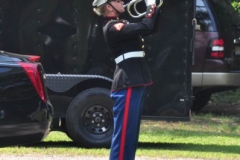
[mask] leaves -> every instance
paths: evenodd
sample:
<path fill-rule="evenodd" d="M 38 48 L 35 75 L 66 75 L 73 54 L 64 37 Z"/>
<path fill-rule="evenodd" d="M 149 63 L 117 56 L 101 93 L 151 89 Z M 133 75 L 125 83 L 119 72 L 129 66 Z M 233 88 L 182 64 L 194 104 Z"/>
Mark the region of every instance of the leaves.
<path fill-rule="evenodd" d="M 239 0 L 236 0 L 232 2 L 232 5 L 237 12 L 240 13 L 240 4 Z"/>

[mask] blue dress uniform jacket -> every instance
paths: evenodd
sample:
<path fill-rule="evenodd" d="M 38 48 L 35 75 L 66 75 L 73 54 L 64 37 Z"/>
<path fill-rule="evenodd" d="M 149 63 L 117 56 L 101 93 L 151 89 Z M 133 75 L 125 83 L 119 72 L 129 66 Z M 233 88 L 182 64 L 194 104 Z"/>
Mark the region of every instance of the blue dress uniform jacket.
<path fill-rule="evenodd" d="M 106 41 L 115 58 L 126 53 L 139 51 L 143 51 L 144 47 L 143 40 L 142 36 L 148 35 L 156 31 L 156 23 L 155 22 L 157 18 L 158 14 L 158 8 L 154 5 L 148 5 L 147 8 L 145 17 L 141 22 L 137 23 L 130 23 L 125 20 L 120 20 L 116 17 L 105 17 L 105 24 L 103 28 L 103 33 Z M 144 86 L 152 84 L 152 80 L 144 57 L 133 57 L 124 60 L 116 64 L 113 81 L 112 88 L 111 90 L 114 91 L 125 88 L 130 87 L 140 86 Z"/>

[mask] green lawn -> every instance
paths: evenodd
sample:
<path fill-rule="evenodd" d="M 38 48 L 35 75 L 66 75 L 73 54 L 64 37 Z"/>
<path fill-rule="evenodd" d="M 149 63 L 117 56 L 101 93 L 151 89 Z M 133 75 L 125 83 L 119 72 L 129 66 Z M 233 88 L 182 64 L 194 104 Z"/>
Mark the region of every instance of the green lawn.
<path fill-rule="evenodd" d="M 140 138 L 139 141 L 139 146 L 137 152 L 137 157 L 143 156 L 148 157 L 175 158 L 192 158 L 215 159 L 240 159 L 240 116 L 215 116 L 211 114 L 207 114 L 203 115 L 193 115 L 190 122 L 176 122 L 154 121 L 142 121 Z M 86 155 L 107 157 L 109 154 L 109 149 L 92 149 L 80 148 L 69 139 L 64 133 L 58 132 L 51 132 L 47 138 L 42 142 L 38 144 L 27 146 L 0 148 L 0 154 L 22 155 L 26 154 L 37 155 L 41 154 L 48 155 L 58 155 L 63 154 L 67 156 L 75 156 Z"/>

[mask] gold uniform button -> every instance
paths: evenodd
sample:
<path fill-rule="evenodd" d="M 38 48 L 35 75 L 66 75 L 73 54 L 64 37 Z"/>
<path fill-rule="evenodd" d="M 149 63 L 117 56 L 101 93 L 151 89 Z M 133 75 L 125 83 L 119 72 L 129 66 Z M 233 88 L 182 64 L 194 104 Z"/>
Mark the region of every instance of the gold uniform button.
<path fill-rule="evenodd" d="M 146 46 L 142 45 L 142 49 L 144 49 L 144 47 Z"/>
<path fill-rule="evenodd" d="M 144 39 L 142 37 L 142 42 L 144 42 Z"/>

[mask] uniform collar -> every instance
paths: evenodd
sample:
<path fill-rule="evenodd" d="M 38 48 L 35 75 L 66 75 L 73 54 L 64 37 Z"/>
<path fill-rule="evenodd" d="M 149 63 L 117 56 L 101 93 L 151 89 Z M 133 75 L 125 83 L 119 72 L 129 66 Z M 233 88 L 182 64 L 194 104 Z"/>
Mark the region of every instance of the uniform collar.
<path fill-rule="evenodd" d="M 104 17 L 104 22 L 106 22 L 106 23 L 113 20 L 119 20 L 119 17 Z"/>

